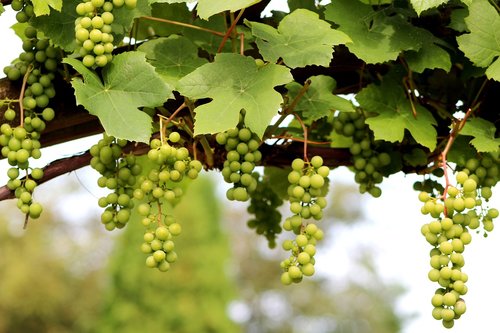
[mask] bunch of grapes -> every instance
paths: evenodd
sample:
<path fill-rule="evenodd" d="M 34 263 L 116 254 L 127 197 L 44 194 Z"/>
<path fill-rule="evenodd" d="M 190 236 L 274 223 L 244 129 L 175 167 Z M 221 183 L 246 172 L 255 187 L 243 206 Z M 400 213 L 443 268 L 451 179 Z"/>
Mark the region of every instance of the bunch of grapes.
<path fill-rule="evenodd" d="M 90 148 L 91 157 L 90 166 L 101 174 L 97 182 L 99 187 L 113 190 L 108 194 L 98 199 L 99 206 L 105 209 L 101 215 L 101 221 L 107 230 L 113 230 L 116 228 L 123 228 L 129 220 L 131 214 L 131 210 L 134 206 L 133 197 L 133 192 L 137 181 L 137 177 L 142 171 L 141 165 L 137 164 L 135 156 L 131 154 L 125 155 L 122 149 L 127 144 L 126 140 L 117 139 L 112 136 L 104 134 L 103 138 Z"/>
<path fill-rule="evenodd" d="M 114 48 L 114 37 L 112 33 L 112 24 L 114 21 L 113 9 L 124 6 L 129 9 L 134 9 L 137 4 L 137 0 L 115 0 L 111 1 L 99 0 L 85 0 L 77 5 L 76 10 L 78 17 L 75 21 L 75 38 L 77 43 L 80 48 L 79 53 L 83 58 L 82 62 L 87 67 L 105 67 L 112 59 L 112 52 Z"/>
<path fill-rule="evenodd" d="M 13 10 L 18 12 L 16 15 L 16 20 L 20 23 L 25 23 L 29 21 L 34 14 L 34 9 L 32 4 L 31 1 L 27 0 L 13 0 L 11 3 L 11 7 Z"/>
<path fill-rule="evenodd" d="M 250 203 L 247 209 L 249 213 L 255 215 L 247 223 L 248 227 L 255 229 L 256 232 L 265 236 L 268 242 L 268 246 L 273 249 L 276 245 L 276 240 L 277 234 L 281 233 L 282 229 L 280 225 L 281 221 L 281 214 L 278 209 L 283 203 L 283 201 L 276 193 L 269 182 L 267 177 L 260 177 L 258 173 L 254 173 L 253 175 L 256 180 L 257 178 L 257 187 L 250 195 Z"/>
<path fill-rule="evenodd" d="M 257 185 L 257 181 L 252 175 L 256 164 L 261 160 L 262 156 L 259 150 L 260 142 L 259 138 L 249 128 L 244 127 L 231 129 L 225 132 L 221 132 L 216 135 L 216 140 L 219 145 L 224 145 L 226 152 L 227 150 L 226 160 L 223 165 L 222 174 L 226 182 L 234 184 L 234 186 L 227 191 L 226 195 L 229 200 L 246 201 L 250 198 L 250 193 L 256 189 Z"/>
<path fill-rule="evenodd" d="M 55 89 L 52 82 L 56 74 L 58 58 L 60 51 L 50 44 L 49 40 L 45 38 L 38 38 L 36 29 L 28 25 L 24 29 L 23 51 L 13 64 L 5 67 L 4 72 L 11 81 L 18 81 L 25 79 L 26 85 L 22 100 L 7 100 L 7 109 L 4 114 L 5 123 L 1 126 L 0 143 L 2 156 L 6 158 L 11 167 L 8 171 L 9 180 L 8 187 L 15 192 L 20 210 L 32 218 L 36 218 L 40 216 L 42 209 L 40 204 L 33 201 L 33 192 L 37 185 L 37 181 L 43 177 L 43 171 L 38 168 L 29 168 L 29 158 L 37 159 L 41 157 L 40 140 L 41 132 L 45 129 L 47 121 L 51 121 L 55 116 L 55 112 L 49 105 L 50 99 L 55 96 Z M 22 108 L 22 113 L 17 114 L 12 104 L 19 103 Z M 27 11 L 30 5 L 22 2 L 22 9 Z M 15 4 L 15 8 L 21 8 L 21 2 Z M 12 125 L 16 119 L 20 122 L 17 126 Z"/>
<path fill-rule="evenodd" d="M 361 112 L 340 112 L 334 119 L 333 124 L 334 130 L 339 134 L 352 139 L 352 143 L 349 149 L 353 159 L 353 164 L 352 168 L 355 174 L 355 180 L 360 186 L 359 188 L 361 193 L 369 192 L 374 197 L 379 197 L 381 194 L 381 189 L 376 185 L 382 183 L 383 177 L 380 169 L 391 163 L 391 158 L 389 154 L 385 152 L 379 152 L 375 150 L 372 133 L 369 129 L 365 122 L 365 118 Z"/>
<path fill-rule="evenodd" d="M 434 220 L 422 226 L 421 231 L 427 241 L 433 248 L 430 252 L 430 261 L 431 269 L 427 275 L 430 280 L 439 284 L 439 288 L 435 292 L 431 302 L 434 307 L 432 314 L 436 320 L 441 320 L 444 327 L 449 328 L 453 327 L 455 320 L 465 313 L 466 309 L 465 302 L 462 297 L 468 290 L 466 284 L 468 277 L 462 270 L 465 263 L 463 253 L 466 245 L 470 244 L 472 237 L 470 231 L 478 228 L 482 224 L 485 232 L 493 230 L 493 219 L 499 216 L 498 209 L 484 207 L 481 198 L 481 191 L 474 176 L 470 175 L 464 171 L 456 172 L 457 187 L 447 186 L 446 197 L 443 201 L 432 196 L 425 192 L 419 193 L 419 199 L 423 204 L 421 210 L 422 214 L 429 214 Z"/>
<path fill-rule="evenodd" d="M 178 132 L 171 132 L 167 140 L 163 141 L 156 139 L 151 140 L 150 147 L 147 157 L 154 165 L 147 175 L 140 177 L 138 186 L 133 193 L 135 199 L 144 201 L 138 205 L 138 212 L 142 217 L 142 223 L 146 228 L 142 250 L 147 256 L 146 265 L 152 268 L 156 267 L 162 271 L 166 271 L 177 258 L 172 237 L 177 236 L 181 233 L 181 225 L 166 211 L 164 203 L 175 204 L 182 195 L 183 191 L 179 183 L 186 177 L 190 179 L 196 179 L 202 168 L 201 162 L 190 158 L 188 150 L 184 147 L 177 148 L 167 142 L 169 141 L 174 144 L 180 141 L 180 136 Z"/>
<path fill-rule="evenodd" d="M 290 210 L 294 215 L 284 220 L 283 229 L 293 232 L 296 235 L 294 240 L 285 240 L 283 243 L 283 248 L 291 253 L 289 258 L 281 262 L 281 266 L 284 271 L 281 276 L 281 282 L 286 285 L 300 282 L 304 276 L 310 276 L 314 274 L 314 265 L 315 261 L 314 256 L 316 252 L 316 241 L 323 239 L 323 231 L 318 227 L 314 221 L 308 222 L 304 221 L 311 218 L 316 221 L 322 219 L 322 210 L 326 207 L 325 190 L 329 173 L 329 168 L 323 165 L 323 159 L 319 156 L 315 156 L 308 162 L 298 158 L 292 162 L 292 170 L 288 176 L 289 185 L 288 192 L 290 203 Z"/>

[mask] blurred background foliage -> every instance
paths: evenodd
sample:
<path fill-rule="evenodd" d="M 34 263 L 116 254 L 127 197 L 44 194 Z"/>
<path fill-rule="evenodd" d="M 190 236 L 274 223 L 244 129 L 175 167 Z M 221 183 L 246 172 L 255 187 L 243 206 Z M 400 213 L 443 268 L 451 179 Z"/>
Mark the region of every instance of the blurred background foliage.
<path fill-rule="evenodd" d="M 48 187 L 42 186 L 38 195 L 45 200 L 46 211 L 40 220 L 30 222 L 26 230 L 22 229 L 23 218 L 4 201 L 0 205 L 0 333 L 87 333 L 127 332 L 195 333 L 265 333 L 359 333 L 398 333 L 405 319 L 396 310 L 397 299 L 404 292 L 398 284 L 381 280 L 369 248 L 360 247 L 352 256 L 354 270 L 334 279 L 321 273 L 298 285 L 283 287 L 279 281 L 279 263 L 285 253 L 279 248 L 268 250 L 266 240 L 246 227 L 248 216 L 245 205 L 233 204 L 227 205 L 214 177 L 206 175 L 191 184 L 174 213 L 183 224 L 183 234 L 176 239 L 176 250 L 180 258 L 166 274 L 147 268 L 144 263 L 145 257 L 139 250 L 143 234 L 142 224 L 132 222 L 123 231 L 108 233 L 99 222 L 99 211 L 89 207 L 96 206 L 95 194 L 81 186 L 75 177 L 65 177 Z M 352 228 L 363 220 L 362 201 L 355 186 L 336 181 L 329 196 L 330 205 L 323 223 L 325 231 L 332 238 L 324 240 L 320 252 L 334 241 L 337 230 Z M 56 201 L 62 197 L 68 207 L 64 207 Z"/>

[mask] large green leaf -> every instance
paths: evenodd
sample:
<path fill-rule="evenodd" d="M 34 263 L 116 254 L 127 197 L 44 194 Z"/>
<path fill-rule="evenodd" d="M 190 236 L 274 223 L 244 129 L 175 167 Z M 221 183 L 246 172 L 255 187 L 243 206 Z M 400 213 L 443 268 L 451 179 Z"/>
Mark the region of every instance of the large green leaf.
<path fill-rule="evenodd" d="M 392 75 L 388 75 L 384 77 L 381 85 L 371 84 L 369 85 L 356 95 L 356 99 L 362 108 L 369 113 L 374 113 L 378 115 L 366 119 L 367 124 L 374 133 L 375 139 L 393 142 L 402 142 L 406 129 L 416 141 L 416 142 L 428 148 L 432 151 L 436 147 L 437 133 L 434 127 L 436 121 L 430 112 L 419 104 L 415 104 L 416 117 L 415 117 L 410 103 L 406 96 L 400 80 Z"/>
<path fill-rule="evenodd" d="M 5 10 L 2 4 L 0 2 L 0 16 Z"/>
<path fill-rule="evenodd" d="M 496 128 L 494 124 L 484 119 L 480 118 L 469 118 L 464 126 L 460 132 L 461 135 L 473 136 L 474 138 L 469 142 L 474 146 L 478 152 L 498 152 L 500 145 L 500 138 L 495 138 Z"/>
<path fill-rule="evenodd" d="M 171 92 L 152 66 L 146 62 L 145 54 L 141 52 L 127 52 L 115 56 L 112 63 L 102 70 L 103 82 L 95 72 L 87 68 L 78 60 L 65 57 L 64 62 L 70 64 L 82 75 L 83 79 L 76 78 L 71 81 L 75 92 L 77 103 L 84 106 L 90 113 L 98 117 L 107 133 L 118 138 L 141 142 L 148 142 L 151 134 L 152 127 L 151 123 L 152 119 L 137 107 L 154 107 L 163 104 Z"/>
<path fill-rule="evenodd" d="M 463 51 L 466 57 L 470 59 L 474 65 L 481 67 L 488 67 L 486 71 L 487 77 L 495 80 L 500 81 L 500 16 L 494 7 L 486 0 L 475 0 L 469 7 L 469 16 L 464 19 L 470 32 L 471 33 L 462 35 L 457 38 L 459 49 Z"/>
<path fill-rule="evenodd" d="M 423 11 L 440 6 L 442 4 L 449 2 L 449 0 L 410 0 L 411 3 L 413 7 L 419 16 Z"/>
<path fill-rule="evenodd" d="M 307 90 L 301 98 L 295 108 L 296 111 L 301 111 L 304 116 L 311 120 L 316 120 L 329 115 L 336 110 L 347 112 L 355 111 L 352 102 L 341 97 L 334 95 L 332 91 L 336 88 L 336 83 L 334 79 L 328 76 L 319 75 L 321 76 L 314 76 L 309 78 L 311 82 Z M 303 86 L 296 82 L 291 82 L 285 86 L 287 87 L 289 94 L 289 101 L 293 100 L 299 93 Z"/>
<path fill-rule="evenodd" d="M 366 5 L 358 1 L 344 0 L 334 0 L 326 7 L 325 14 L 325 18 L 339 25 L 338 30 L 345 32 L 353 41 L 345 44 L 349 50 L 359 58 L 368 63 L 380 63 L 396 59 L 402 50 L 419 50 L 423 42 L 422 29 L 417 28 L 407 22 L 406 18 L 398 14 L 387 16 L 385 11 L 375 11 L 370 5 Z"/>
<path fill-rule="evenodd" d="M 205 59 L 198 57 L 198 48 L 187 38 L 175 35 L 165 38 L 159 38 L 148 41 L 141 45 L 138 50 L 145 52 L 149 63 L 153 65 L 162 78 L 169 86 L 171 90 L 175 90 L 178 82 L 181 78 L 207 62 Z"/>
<path fill-rule="evenodd" d="M 39 16 L 46 15 L 50 14 L 50 8 L 52 8 L 60 12 L 63 6 L 63 1 L 61 0 L 32 0 L 33 7 L 35 16 Z"/>
<path fill-rule="evenodd" d="M 75 9 L 80 0 L 65 0 L 61 11 L 52 10 L 49 15 L 45 15 L 33 18 L 30 23 L 36 28 L 43 32 L 46 36 L 50 38 L 55 45 L 60 47 L 69 53 L 74 50 L 76 46 L 74 29 L 77 16 Z"/>
<path fill-rule="evenodd" d="M 215 57 L 215 61 L 200 67 L 183 78 L 178 82 L 179 92 L 190 99 L 212 98 L 211 102 L 198 106 L 195 110 L 195 134 L 214 133 L 220 132 L 236 127 L 239 120 L 239 114 L 242 109 L 246 110 L 245 119 L 246 125 L 254 131 L 261 138 L 266 128 L 277 113 L 282 101 L 282 96 L 274 90 L 275 86 L 286 84 L 292 80 L 290 72 L 286 67 L 273 64 L 268 64 L 259 68 L 252 57 L 247 57 L 236 54 L 220 53 Z"/>
<path fill-rule="evenodd" d="M 266 61 L 275 62 L 280 58 L 290 67 L 304 67 L 308 65 L 315 65 L 328 66 L 332 57 L 333 45 L 335 45 L 351 42 L 351 39 L 343 32 L 332 29 L 329 23 L 320 19 L 318 14 L 305 9 L 297 9 L 283 18 L 276 30 L 269 25 L 257 22 L 248 22 L 251 26 L 253 35 L 257 37 L 257 45 L 261 54 Z"/>
<path fill-rule="evenodd" d="M 261 1 L 261 0 L 207 0 L 198 0 L 197 9 L 198 16 L 203 19 L 207 19 L 211 16 L 215 14 L 223 12 L 228 10 L 229 11 L 234 12 L 241 9 L 249 7 Z"/>

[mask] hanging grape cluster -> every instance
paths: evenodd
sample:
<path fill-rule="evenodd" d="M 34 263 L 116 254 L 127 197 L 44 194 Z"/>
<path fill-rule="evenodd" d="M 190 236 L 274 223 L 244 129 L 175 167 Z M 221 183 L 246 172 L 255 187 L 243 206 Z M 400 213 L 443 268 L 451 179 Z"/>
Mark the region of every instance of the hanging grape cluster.
<path fill-rule="evenodd" d="M 245 127 L 238 127 L 227 131 L 216 134 L 216 140 L 219 145 L 224 145 L 227 152 L 225 161 L 221 172 L 226 182 L 234 184 L 232 188 L 228 189 L 226 195 L 229 200 L 246 201 L 250 198 L 250 194 L 257 188 L 257 180 L 252 176 L 256 163 L 260 162 L 262 156 L 259 150 L 260 142 L 259 138 L 249 129 Z"/>
<path fill-rule="evenodd" d="M 380 169 L 391 164 L 391 158 L 389 154 L 385 152 L 378 152 L 375 148 L 371 132 L 365 122 L 365 118 L 361 112 L 340 112 L 333 120 L 333 127 L 335 132 L 339 134 L 352 139 L 352 143 L 349 150 L 352 155 L 353 163 L 352 169 L 355 174 L 355 180 L 359 185 L 360 193 L 368 192 L 374 197 L 378 197 L 382 194 L 379 185 L 383 180 L 383 175 Z"/>
<path fill-rule="evenodd" d="M 288 188 L 288 193 L 290 204 L 290 210 L 293 215 L 285 220 L 283 224 L 283 229 L 294 233 L 296 237 L 292 240 L 288 239 L 283 242 L 283 249 L 291 252 L 290 258 L 281 261 L 281 266 L 284 271 L 281 276 L 281 282 L 286 285 L 300 282 L 304 276 L 310 276 L 314 274 L 315 270 L 314 266 L 315 262 L 314 256 L 316 252 L 316 242 L 323 238 L 323 231 L 314 223 L 322 218 L 322 211 L 326 206 L 325 191 L 326 179 L 329 173 L 329 168 L 323 165 L 323 159 L 319 156 L 314 156 L 308 163 L 299 158 L 292 161 L 292 170 L 288 175 L 288 180 L 290 184 Z M 306 221 L 312 218 L 314 221 Z"/>
<path fill-rule="evenodd" d="M 41 157 L 41 145 L 39 140 L 47 122 L 52 120 L 55 116 L 55 111 L 49 105 L 50 101 L 56 94 L 53 82 L 55 77 L 61 50 L 51 45 L 48 38 L 38 38 L 38 32 L 34 27 L 27 25 L 24 30 L 23 51 L 19 56 L 17 60 L 3 70 L 9 80 L 14 81 L 23 81 L 25 87 L 21 100 L 5 100 L 1 102 L 7 106 L 4 116 L 5 122 L 0 127 L 0 143 L 2 156 L 6 158 L 11 167 L 7 172 L 9 179 L 7 185 L 9 189 L 14 191 L 17 200 L 17 207 L 30 218 L 38 218 L 42 211 L 42 206 L 33 200 L 33 194 L 39 180 L 43 177 L 43 171 L 39 168 L 31 168 L 29 164 L 29 158 L 37 159 Z M 20 23 L 26 22 L 33 13 L 33 6 L 28 2 L 17 1 L 12 8 L 19 10 L 16 17 Z M 14 111 L 17 104 L 19 112 Z"/>
<path fill-rule="evenodd" d="M 147 255 L 146 265 L 152 268 L 157 267 L 161 272 L 170 269 L 170 264 L 176 261 L 177 257 L 172 238 L 181 234 L 181 226 L 168 210 L 179 200 L 183 193 L 180 183 L 184 178 L 195 179 L 203 168 L 200 161 L 190 158 L 188 150 L 184 147 L 177 148 L 169 143 L 176 144 L 181 138 L 178 132 L 171 132 L 167 139 L 163 140 L 155 139 L 151 140 L 150 149 L 147 155 L 148 160 L 154 165 L 145 176 L 140 177 L 138 185 L 133 194 L 135 199 L 143 201 L 138 206 L 138 212 L 142 217 L 142 223 L 146 228 L 144 239 L 141 249 Z"/>
<path fill-rule="evenodd" d="M 98 199 L 99 206 L 105 209 L 101 215 L 101 221 L 107 230 L 112 230 L 116 228 L 122 229 L 129 220 L 134 203 L 132 199 L 137 177 L 141 173 L 142 169 L 140 165 L 136 163 L 136 157 L 131 154 L 124 154 L 123 149 L 126 145 L 128 141 L 118 139 L 104 134 L 103 138 L 90 148 L 91 157 L 90 166 L 101 174 L 97 182 L 98 186 L 102 188 L 106 188 L 113 191 Z"/>
<path fill-rule="evenodd" d="M 282 231 L 281 224 L 281 219 L 282 215 L 278 209 L 283 203 L 283 201 L 276 193 L 273 189 L 269 181 L 269 177 L 261 176 L 257 173 L 253 173 L 254 178 L 257 179 L 257 187 L 250 195 L 250 202 L 247 208 L 248 213 L 252 214 L 253 216 L 247 223 L 249 228 L 255 229 L 256 233 L 265 236 L 268 242 L 268 246 L 273 249 L 276 245 L 276 237 Z"/>
<path fill-rule="evenodd" d="M 487 207 L 486 202 L 491 196 L 491 190 L 487 187 L 482 187 L 481 184 L 495 184 L 498 172 L 497 166 L 493 166 L 492 160 L 488 158 L 481 162 L 476 159 L 472 159 L 466 162 L 467 167 L 456 173 L 457 186 L 447 186 L 444 201 L 439 197 L 433 196 L 426 192 L 420 192 L 419 199 L 423 204 L 420 212 L 430 215 L 434 220 L 422 226 L 421 232 L 429 244 L 433 246 L 430 252 L 430 263 L 431 269 L 428 274 L 428 278 L 439 285 L 431 301 L 433 307 L 432 316 L 437 320 L 441 320 L 444 327 L 449 328 L 454 327 L 454 320 L 459 319 L 466 311 L 465 301 L 463 297 L 468 291 L 466 284 L 469 275 L 462 271 L 465 263 L 463 254 L 466 245 L 470 244 L 472 239 L 471 230 L 475 230 L 482 226 L 485 233 L 493 230 L 493 219 L 499 216 L 498 209 Z M 483 167 L 480 178 L 474 172 Z M 491 177 L 490 181 L 486 181 L 489 169 L 492 168 L 489 173 Z"/>
<path fill-rule="evenodd" d="M 111 1 L 99 0 L 85 0 L 76 6 L 76 13 L 78 17 L 75 21 L 75 37 L 79 50 L 79 55 L 83 57 L 82 62 L 86 67 L 103 67 L 112 61 L 112 52 L 114 48 L 114 39 L 112 25 L 114 21 L 113 10 L 124 6 L 129 9 L 134 9 L 137 4 L 137 0 L 115 0 Z"/>

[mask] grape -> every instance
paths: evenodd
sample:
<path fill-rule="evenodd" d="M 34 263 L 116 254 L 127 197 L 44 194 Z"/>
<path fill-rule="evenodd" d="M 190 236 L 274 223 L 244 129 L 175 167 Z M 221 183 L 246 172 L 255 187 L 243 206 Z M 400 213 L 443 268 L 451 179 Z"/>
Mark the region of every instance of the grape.
<path fill-rule="evenodd" d="M 379 197 L 381 194 L 381 189 L 376 185 L 382 182 L 383 178 L 382 173 L 383 168 L 391 164 L 391 156 L 386 152 L 378 151 L 373 138 L 373 134 L 365 123 L 365 118 L 363 114 L 356 112 L 341 112 L 333 119 L 333 127 L 335 132 L 341 135 L 346 136 L 352 139 L 352 145 L 349 149 L 352 155 L 353 163 L 352 170 L 355 174 L 355 180 L 360 186 L 359 188 L 361 193 L 369 192 L 373 197 Z"/>
<path fill-rule="evenodd" d="M 290 258 L 281 262 L 281 266 L 291 278 L 291 282 L 297 283 L 301 281 L 303 276 L 310 276 L 314 274 L 314 256 L 316 252 L 315 246 L 316 242 L 322 239 L 324 235 L 322 230 L 314 223 L 310 222 L 306 224 L 306 220 L 312 217 L 315 220 L 320 220 L 322 216 L 322 211 L 326 206 L 326 201 L 322 194 L 326 184 L 325 180 L 329 172 L 328 168 L 323 166 L 323 159 L 319 156 L 315 156 L 308 162 L 298 158 L 293 160 L 291 164 L 292 169 L 288 176 L 289 183 L 288 192 L 290 203 L 290 210 L 294 215 L 286 219 L 283 225 L 283 229 L 293 231 L 296 235 L 294 240 L 286 240 L 283 244 L 283 248 L 292 252 Z"/>
<path fill-rule="evenodd" d="M 257 180 L 251 176 L 256 164 L 260 161 L 260 155 L 254 155 L 258 153 L 259 144 L 259 140 L 256 135 L 252 133 L 249 129 L 241 126 L 237 128 L 216 134 L 216 143 L 223 144 L 227 152 L 226 156 L 226 160 L 223 165 L 222 174 L 226 182 L 233 183 L 233 187 L 227 191 L 226 195 L 229 200 L 244 201 L 249 200 L 253 192 L 257 186 Z M 253 157 L 251 162 L 245 157 L 249 154 Z"/>
<path fill-rule="evenodd" d="M 458 165 L 455 177 L 458 185 L 447 187 L 447 197 L 443 198 L 444 187 L 441 187 L 441 192 L 433 193 L 440 187 L 434 186 L 427 189 L 432 193 L 419 192 L 419 200 L 423 205 L 421 210 L 423 214 L 430 214 L 435 220 L 421 227 L 421 232 L 432 247 L 430 264 L 432 268 L 427 275 L 432 282 L 438 283 L 440 287 L 432 298 L 431 302 L 434 307 L 433 316 L 436 320 L 441 320 L 444 327 L 449 328 L 453 326 L 455 320 L 465 313 L 465 301 L 459 297 L 468 291 L 466 284 L 468 276 L 461 270 L 465 263 L 463 252 L 472 239 L 469 229 L 476 229 L 482 223 L 485 234 L 493 229 L 493 219 L 499 216 L 498 209 L 483 206 L 484 202 L 479 197 L 484 197 L 483 192 L 490 198 L 491 190 L 486 184 L 490 186 L 496 184 L 498 175 L 498 168 L 491 156 L 485 155 L 481 161 L 474 159 L 469 159 L 462 165 Z M 489 173 L 492 177 L 488 182 L 484 182 Z"/>

